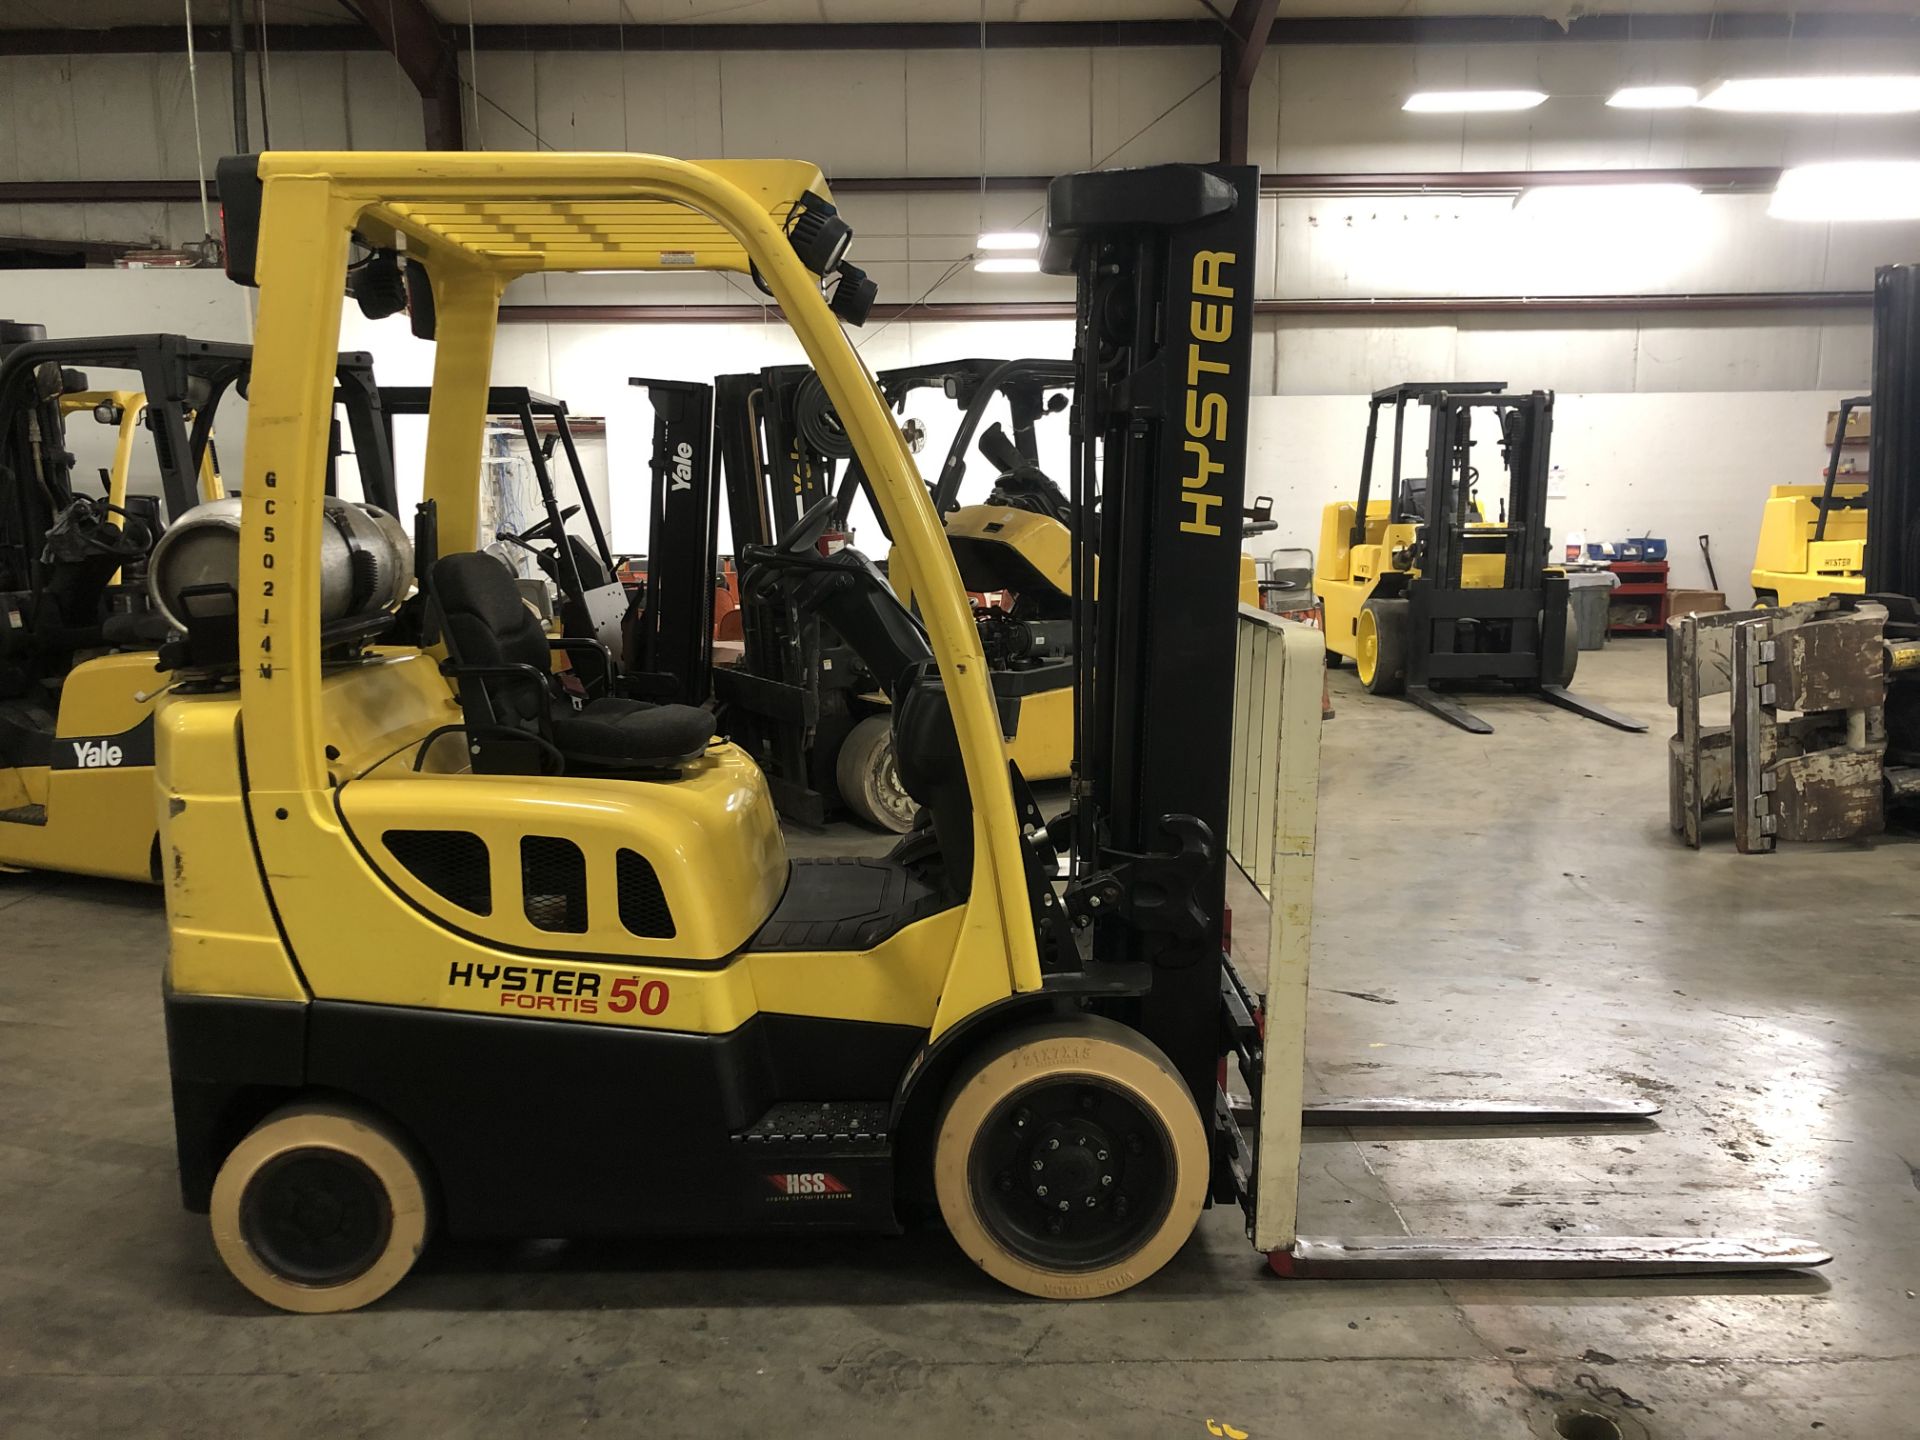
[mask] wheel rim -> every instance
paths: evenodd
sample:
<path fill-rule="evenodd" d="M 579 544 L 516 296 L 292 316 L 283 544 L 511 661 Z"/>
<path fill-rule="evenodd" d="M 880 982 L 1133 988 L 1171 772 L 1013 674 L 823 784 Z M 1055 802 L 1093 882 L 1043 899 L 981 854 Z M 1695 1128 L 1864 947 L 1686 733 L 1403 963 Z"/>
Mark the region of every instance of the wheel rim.
<path fill-rule="evenodd" d="M 1379 649 L 1377 624 L 1373 611 L 1363 610 L 1359 618 L 1356 669 L 1363 683 L 1370 684 L 1376 673 Z"/>
<path fill-rule="evenodd" d="M 874 759 L 869 789 L 881 817 L 902 833 L 911 828 L 918 809 L 917 803 L 906 790 L 901 780 L 893 746 L 889 743 L 880 747 Z"/>
<path fill-rule="evenodd" d="M 251 1177 L 240 1205 L 240 1231 L 249 1249 L 276 1275 L 310 1285 L 335 1285 L 356 1278 L 372 1267 L 389 1245 L 393 1218 L 386 1190 L 372 1170 L 357 1157 L 336 1150 L 312 1147 L 292 1150 L 272 1158 Z"/>
<path fill-rule="evenodd" d="M 1172 1202 L 1172 1145 L 1161 1122 L 1128 1090 L 1091 1077 L 1040 1080 L 1005 1097 L 976 1135 L 968 1160 L 968 1179 L 977 1215 L 997 1243 L 1026 1262 L 1059 1271 L 1089 1271 L 1113 1265 L 1139 1249 L 1164 1221 Z"/>

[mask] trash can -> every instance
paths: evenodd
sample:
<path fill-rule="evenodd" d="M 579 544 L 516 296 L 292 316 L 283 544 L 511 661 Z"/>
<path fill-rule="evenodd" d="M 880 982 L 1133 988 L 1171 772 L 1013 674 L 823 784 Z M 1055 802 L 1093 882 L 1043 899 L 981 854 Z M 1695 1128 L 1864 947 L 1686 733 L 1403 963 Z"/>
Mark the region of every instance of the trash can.
<path fill-rule="evenodd" d="M 1570 588 L 1569 602 L 1574 612 L 1578 635 L 1578 648 L 1583 651 L 1603 649 L 1607 637 L 1610 593 L 1619 580 L 1611 571 L 1570 571 L 1567 575 Z"/>

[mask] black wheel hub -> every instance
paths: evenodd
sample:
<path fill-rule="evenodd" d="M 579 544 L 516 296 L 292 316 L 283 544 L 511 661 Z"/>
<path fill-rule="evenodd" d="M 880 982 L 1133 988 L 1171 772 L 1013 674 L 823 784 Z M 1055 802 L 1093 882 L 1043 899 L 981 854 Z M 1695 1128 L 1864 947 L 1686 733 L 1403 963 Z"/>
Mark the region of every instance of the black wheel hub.
<path fill-rule="evenodd" d="M 393 1219 L 386 1190 L 370 1169 L 356 1157 L 328 1149 L 312 1148 L 286 1152 L 263 1165 L 250 1180 L 241 1201 L 240 1222 L 243 1238 L 262 1263 L 284 1278 L 310 1284 L 338 1284 L 354 1278 L 369 1269 L 388 1245 Z"/>
<path fill-rule="evenodd" d="M 974 1139 L 968 1165 L 976 1207 L 988 1231 L 1011 1252 L 1033 1263 L 1060 1270 L 1097 1270 L 1127 1257 L 1155 1231 L 1170 1207 L 1173 1172 L 1170 1143 L 1161 1122 L 1128 1091 L 1091 1077 L 1040 1081 L 1013 1093 L 991 1114 Z"/>

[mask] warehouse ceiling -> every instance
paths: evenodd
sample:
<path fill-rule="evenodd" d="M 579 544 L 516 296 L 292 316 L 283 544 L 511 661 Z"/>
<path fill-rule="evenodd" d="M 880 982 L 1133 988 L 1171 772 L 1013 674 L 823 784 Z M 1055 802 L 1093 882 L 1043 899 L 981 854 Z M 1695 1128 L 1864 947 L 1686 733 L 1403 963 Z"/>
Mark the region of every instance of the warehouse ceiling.
<path fill-rule="evenodd" d="M 470 0 L 426 0 L 446 23 L 463 24 L 603 24 L 622 20 L 635 24 L 724 24 L 930 22 L 966 22 L 981 19 L 981 0 Z M 1542 0 L 1278 0 L 1279 17 L 1543 16 L 1561 21 L 1592 14 L 1817 13 L 1842 7 L 1850 13 L 1911 14 L 1912 0 L 1847 0 L 1839 6 L 1802 0 Z M 180 23 L 182 0 L 93 0 L 81 7 L 59 0 L 9 0 L 0 7 L 0 28 L 77 29 Z M 1198 0 L 985 0 L 986 18 L 993 21 L 1062 22 L 1205 19 L 1208 9 Z M 339 24 L 349 11 L 336 0 L 242 0 L 250 19 L 261 9 L 273 24 Z M 228 12 L 224 0 L 195 0 L 195 20 L 216 23 Z M 1230 12 L 1233 0 L 1215 0 L 1214 10 Z"/>

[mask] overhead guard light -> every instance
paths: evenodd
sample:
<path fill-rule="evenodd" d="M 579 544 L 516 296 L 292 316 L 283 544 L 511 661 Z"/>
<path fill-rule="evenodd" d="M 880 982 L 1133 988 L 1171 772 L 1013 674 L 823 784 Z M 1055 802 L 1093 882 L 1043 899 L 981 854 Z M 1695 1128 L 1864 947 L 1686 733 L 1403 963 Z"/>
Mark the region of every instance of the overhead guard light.
<path fill-rule="evenodd" d="M 985 232 L 978 237 L 978 249 L 986 251 L 1014 251 L 1035 250 L 1039 248 L 1040 238 L 1037 233 L 1029 231 Z"/>

